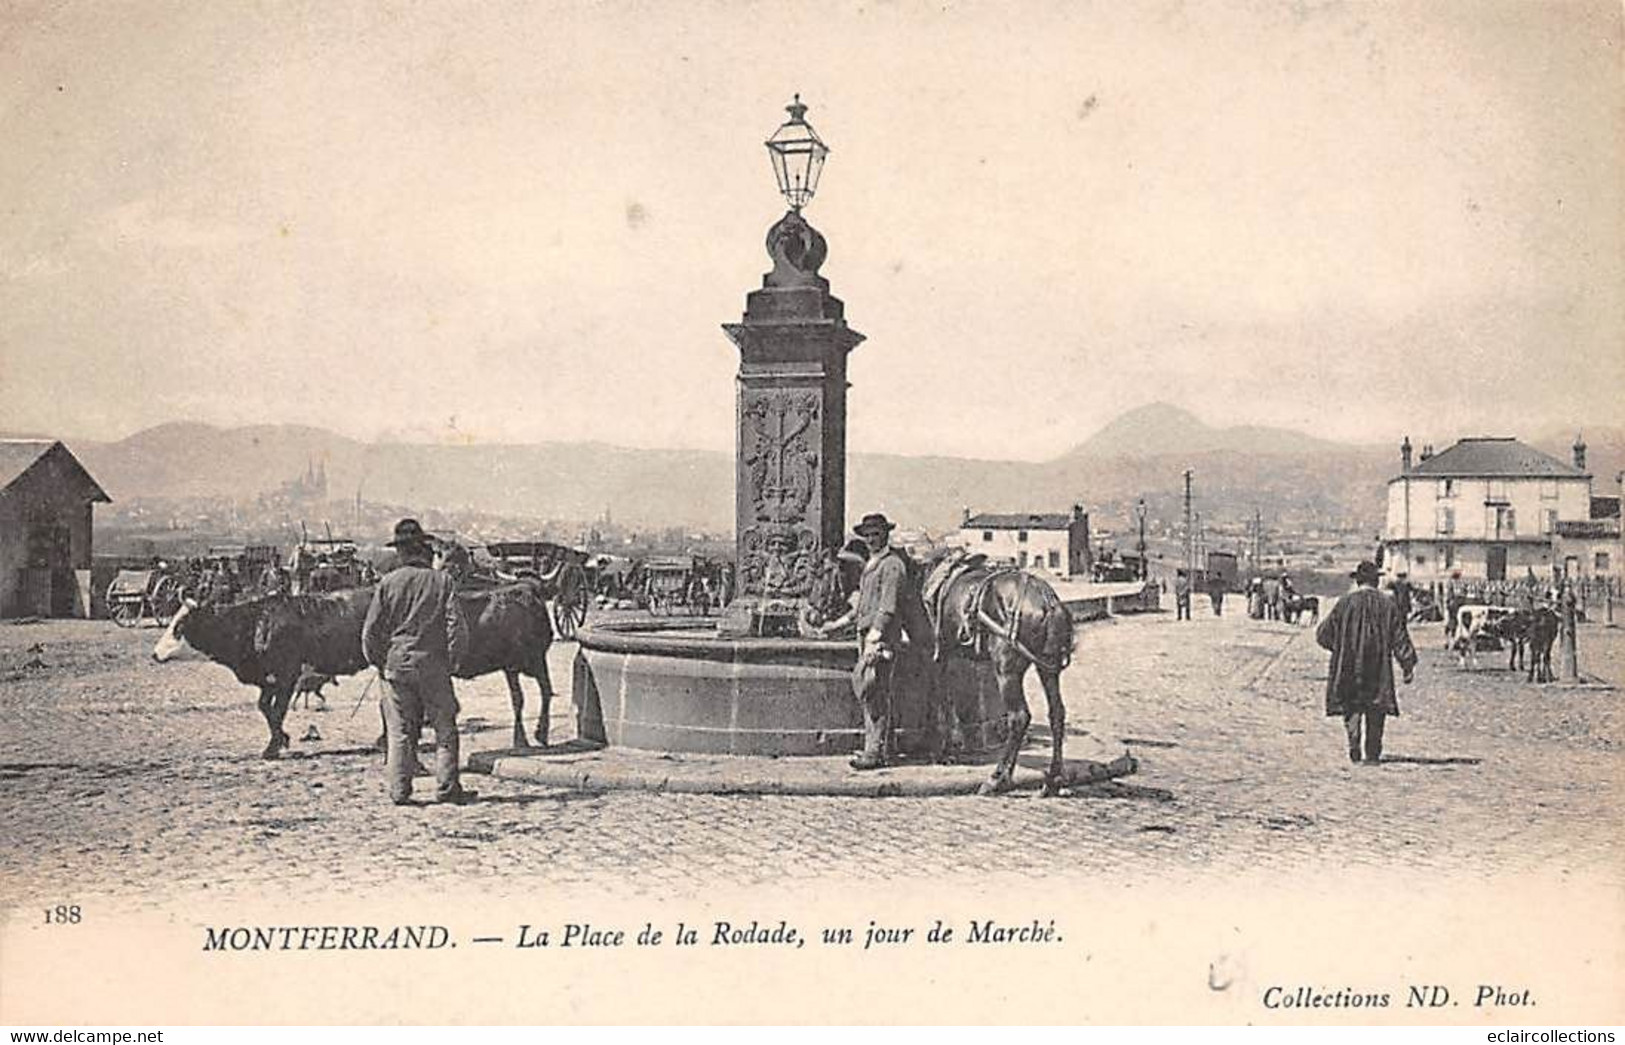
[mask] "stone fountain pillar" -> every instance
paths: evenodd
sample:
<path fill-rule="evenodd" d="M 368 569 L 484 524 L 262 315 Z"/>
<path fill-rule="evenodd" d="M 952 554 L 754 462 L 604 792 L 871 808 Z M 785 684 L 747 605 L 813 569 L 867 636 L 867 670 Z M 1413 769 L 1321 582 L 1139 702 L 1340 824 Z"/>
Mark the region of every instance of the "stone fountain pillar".
<path fill-rule="evenodd" d="M 793 209 L 770 229 L 765 243 L 774 268 L 764 276 L 762 288 L 748 294 L 743 320 L 722 327 L 741 353 L 737 379 L 736 496 L 736 545 L 739 594 L 723 622 L 724 635 L 793 636 L 801 602 L 810 592 L 822 553 L 842 543 L 845 527 L 847 356 L 865 337 L 845 324 L 843 305 L 817 271 L 827 257 L 827 241 Z"/>

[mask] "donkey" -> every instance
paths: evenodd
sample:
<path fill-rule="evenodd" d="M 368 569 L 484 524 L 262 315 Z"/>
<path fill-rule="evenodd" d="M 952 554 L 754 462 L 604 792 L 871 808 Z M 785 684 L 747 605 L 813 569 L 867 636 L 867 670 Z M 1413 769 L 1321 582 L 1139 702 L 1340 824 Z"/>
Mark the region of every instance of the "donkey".
<path fill-rule="evenodd" d="M 1069 665 L 1074 646 L 1073 619 L 1051 585 L 1017 568 L 989 566 L 984 559 L 956 549 L 932 568 L 923 589 L 938 664 L 948 657 L 991 660 L 1009 734 L 992 773 L 979 789 L 984 796 L 1010 790 L 1017 756 L 1032 720 L 1022 685 L 1029 665 L 1036 669 L 1047 699 L 1052 743 L 1051 761 L 1045 775 L 1044 795 L 1057 794 L 1062 778 L 1066 711 L 1060 688 L 1060 673 Z M 938 705 L 949 721 L 943 724 L 948 735 L 958 736 L 957 708 L 951 699 L 939 692 Z"/>

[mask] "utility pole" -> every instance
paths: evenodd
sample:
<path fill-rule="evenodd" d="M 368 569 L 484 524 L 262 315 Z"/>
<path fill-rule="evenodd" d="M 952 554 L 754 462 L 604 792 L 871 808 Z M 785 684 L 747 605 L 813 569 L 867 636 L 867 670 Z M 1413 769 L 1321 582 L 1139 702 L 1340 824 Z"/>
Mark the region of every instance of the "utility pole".
<path fill-rule="evenodd" d="M 1139 528 L 1137 548 L 1140 562 L 1139 578 L 1142 582 L 1148 579 L 1148 560 L 1146 538 L 1146 522 L 1147 508 L 1145 500 L 1142 496 L 1137 503 L 1137 512 Z"/>
<path fill-rule="evenodd" d="M 1576 599 L 1572 578 L 1566 577 L 1561 588 L 1560 636 L 1563 668 L 1563 678 L 1574 682 L 1579 679 L 1576 626 L 1577 622 Z"/>
<path fill-rule="evenodd" d="M 1183 472 L 1184 482 L 1184 562 L 1187 578 L 1194 578 L 1194 561 L 1192 511 L 1192 488 L 1193 470 L 1187 469 Z"/>

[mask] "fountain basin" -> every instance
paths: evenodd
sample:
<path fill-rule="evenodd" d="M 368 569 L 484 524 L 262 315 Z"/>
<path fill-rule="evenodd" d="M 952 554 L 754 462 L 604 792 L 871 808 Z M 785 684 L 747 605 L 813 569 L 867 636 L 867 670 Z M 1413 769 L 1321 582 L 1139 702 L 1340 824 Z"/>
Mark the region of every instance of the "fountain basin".
<path fill-rule="evenodd" d="M 573 692 L 579 737 L 636 749 L 685 753 L 772 756 L 834 755 L 858 750 L 863 742 L 863 721 L 851 689 L 851 674 L 858 654 L 855 641 L 788 638 L 718 637 L 713 622 L 615 621 L 586 625 L 578 630 Z M 954 661 L 940 678 L 959 708 L 965 754 L 976 758 L 994 749 L 1006 735 L 1003 712 L 988 665 Z M 921 673 L 902 672 L 894 702 L 898 749 L 905 753 L 925 754 L 936 746 Z"/>

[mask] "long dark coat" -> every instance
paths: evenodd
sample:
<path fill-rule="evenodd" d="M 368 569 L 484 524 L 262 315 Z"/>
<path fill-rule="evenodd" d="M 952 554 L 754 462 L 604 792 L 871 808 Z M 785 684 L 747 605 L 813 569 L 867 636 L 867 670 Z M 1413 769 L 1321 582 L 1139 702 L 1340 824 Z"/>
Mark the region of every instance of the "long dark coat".
<path fill-rule="evenodd" d="M 1317 644 L 1331 652 L 1325 703 L 1327 716 L 1342 716 L 1353 712 L 1380 711 L 1390 715 L 1400 714 L 1395 693 L 1393 663 L 1397 660 L 1403 669 L 1412 669 L 1418 659 L 1403 618 L 1392 597 L 1364 585 L 1339 600 L 1316 629 Z"/>

